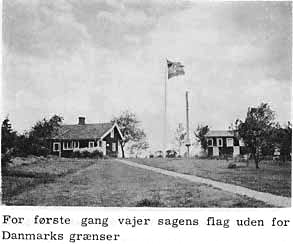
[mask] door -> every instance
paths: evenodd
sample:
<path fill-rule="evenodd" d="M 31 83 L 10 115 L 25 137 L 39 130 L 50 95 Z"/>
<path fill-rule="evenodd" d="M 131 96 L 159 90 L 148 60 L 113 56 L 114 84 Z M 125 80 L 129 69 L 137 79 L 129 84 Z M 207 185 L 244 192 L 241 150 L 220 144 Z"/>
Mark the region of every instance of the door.
<path fill-rule="evenodd" d="M 61 157 L 61 143 L 59 142 L 54 142 L 53 145 L 53 150 L 54 152 L 58 152 L 58 156 Z"/>

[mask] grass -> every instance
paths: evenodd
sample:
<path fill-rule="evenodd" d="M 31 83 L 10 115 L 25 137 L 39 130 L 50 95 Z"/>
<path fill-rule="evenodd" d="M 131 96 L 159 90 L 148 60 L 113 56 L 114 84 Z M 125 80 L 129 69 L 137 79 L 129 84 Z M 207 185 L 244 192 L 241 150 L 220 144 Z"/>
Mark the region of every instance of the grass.
<path fill-rule="evenodd" d="M 44 158 L 31 157 L 27 158 L 16 158 L 11 166 L 10 166 L 8 171 L 4 173 L 2 171 L 2 201 L 5 203 L 13 196 L 29 190 L 40 184 L 45 184 L 53 182 L 58 178 L 75 172 L 83 168 L 93 164 L 96 161 L 90 160 L 74 160 L 68 159 L 48 158 Z"/>
<path fill-rule="evenodd" d="M 261 162 L 260 169 L 256 169 L 254 163 L 251 161 L 247 168 L 246 163 L 242 164 L 237 167 L 232 169 L 228 169 L 229 162 L 222 160 L 208 160 L 192 159 L 188 160 L 184 159 L 164 159 L 156 158 L 154 159 L 131 159 L 132 161 L 155 167 L 186 174 L 194 175 L 222 182 L 238 185 L 259 191 L 272 193 L 273 194 L 289 197 L 291 196 L 291 162 L 281 163 L 281 164 L 271 161 Z"/>
<path fill-rule="evenodd" d="M 54 176 L 51 181 L 45 182 L 37 182 L 42 178 L 36 178 L 16 176 L 7 176 L 1 179 L 5 186 L 11 184 L 11 189 L 20 187 L 21 191 L 14 191 L 14 194 L 4 194 L 4 204 L 11 205 L 54 206 L 94 206 L 117 207 L 228 207 L 270 207 L 267 204 L 250 198 L 227 192 L 203 184 L 193 183 L 180 179 L 155 173 L 147 170 L 131 167 L 112 160 L 77 160 L 72 159 L 68 160 L 54 160 L 47 162 L 48 165 L 44 166 L 42 162 L 37 162 L 25 165 L 20 169 L 24 172 L 31 172 L 46 173 Z M 37 181 L 31 182 L 32 178 Z"/>

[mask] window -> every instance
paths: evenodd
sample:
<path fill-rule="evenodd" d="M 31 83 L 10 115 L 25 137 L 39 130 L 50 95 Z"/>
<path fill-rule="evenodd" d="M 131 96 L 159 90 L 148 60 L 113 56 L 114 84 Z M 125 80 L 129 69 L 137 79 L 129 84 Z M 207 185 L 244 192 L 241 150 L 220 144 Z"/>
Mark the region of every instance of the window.
<path fill-rule="evenodd" d="M 72 144 L 74 144 L 70 141 L 71 142 L 63 142 L 63 150 L 72 150 Z"/>
<path fill-rule="evenodd" d="M 98 143 L 99 147 L 102 147 L 102 141 L 99 141 Z"/>
<path fill-rule="evenodd" d="M 58 142 L 54 142 L 53 145 L 53 151 L 55 152 L 60 150 L 60 143 Z"/>
<path fill-rule="evenodd" d="M 112 151 L 115 152 L 116 150 L 116 143 L 112 143 Z"/>
<path fill-rule="evenodd" d="M 211 147 L 213 146 L 213 139 L 211 138 L 209 138 L 207 142 L 208 142 L 208 146 Z"/>
<path fill-rule="evenodd" d="M 234 143 L 234 142 L 233 138 L 228 138 L 226 139 L 227 147 L 233 147 Z"/>
<path fill-rule="evenodd" d="M 79 148 L 79 141 L 73 141 L 73 148 Z"/>
<path fill-rule="evenodd" d="M 218 147 L 223 147 L 223 139 L 221 138 L 217 138 L 217 141 Z"/>
<path fill-rule="evenodd" d="M 95 147 L 94 146 L 94 141 L 89 141 L 88 147 L 91 148 Z"/>
<path fill-rule="evenodd" d="M 111 132 L 111 133 L 110 137 L 113 138 L 114 138 L 114 128 Z"/>

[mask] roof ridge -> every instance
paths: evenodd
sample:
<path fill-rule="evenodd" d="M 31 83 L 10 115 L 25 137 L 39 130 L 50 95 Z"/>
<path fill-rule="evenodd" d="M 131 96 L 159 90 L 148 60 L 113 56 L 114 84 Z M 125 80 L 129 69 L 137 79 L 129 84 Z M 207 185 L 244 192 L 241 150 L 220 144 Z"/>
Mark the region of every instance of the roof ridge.
<path fill-rule="evenodd" d="M 76 126 L 82 125 L 80 126 L 89 125 L 93 125 L 108 124 L 114 124 L 110 122 L 100 122 L 98 123 L 92 123 L 78 124 L 61 124 L 60 126 L 68 125 L 71 126 L 78 125 Z"/>

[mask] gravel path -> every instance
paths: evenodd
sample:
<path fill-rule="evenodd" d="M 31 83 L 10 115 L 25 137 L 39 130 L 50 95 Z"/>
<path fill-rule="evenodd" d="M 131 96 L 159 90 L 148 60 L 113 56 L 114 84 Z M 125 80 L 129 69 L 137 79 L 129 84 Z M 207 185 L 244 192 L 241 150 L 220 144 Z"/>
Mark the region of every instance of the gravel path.
<path fill-rule="evenodd" d="M 175 172 L 158 168 L 153 167 L 121 159 L 117 159 L 117 161 L 130 166 L 149 170 L 166 175 L 181 178 L 193 182 L 206 184 L 229 192 L 242 195 L 253 198 L 278 207 L 291 207 L 291 198 L 287 197 L 278 196 L 270 193 L 260 192 L 253 190 L 240 186 L 224 183 L 204 178 L 192 175 L 189 175 Z"/>

